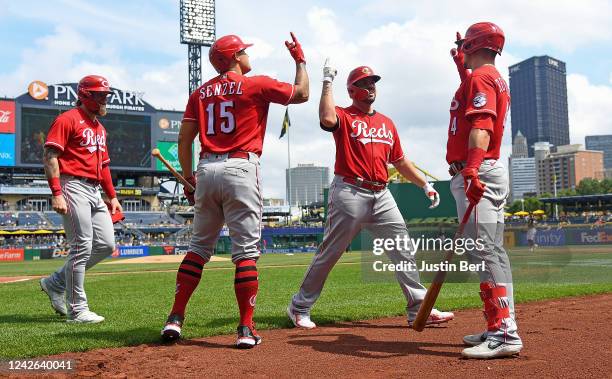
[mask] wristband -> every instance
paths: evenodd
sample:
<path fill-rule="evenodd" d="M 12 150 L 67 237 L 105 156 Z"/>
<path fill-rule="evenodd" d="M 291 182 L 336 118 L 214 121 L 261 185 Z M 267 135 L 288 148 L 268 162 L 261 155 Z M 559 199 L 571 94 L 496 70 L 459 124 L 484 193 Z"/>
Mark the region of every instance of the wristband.
<path fill-rule="evenodd" d="M 62 194 L 62 190 L 59 177 L 53 177 L 47 179 L 50 188 L 53 196 L 58 196 Z"/>

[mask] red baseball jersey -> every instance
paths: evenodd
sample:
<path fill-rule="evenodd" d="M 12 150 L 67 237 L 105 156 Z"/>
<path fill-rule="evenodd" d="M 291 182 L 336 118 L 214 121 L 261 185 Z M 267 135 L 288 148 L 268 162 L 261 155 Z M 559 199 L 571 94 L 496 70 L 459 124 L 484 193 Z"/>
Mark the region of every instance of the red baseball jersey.
<path fill-rule="evenodd" d="M 357 108 L 352 106 L 345 108 L 335 106 L 338 122 L 333 129 L 322 128 L 327 131 L 332 131 L 336 146 L 335 174 L 351 178 L 362 178 L 372 182 L 386 183 L 388 179 L 387 164 L 400 161 L 404 156 L 399 137 L 395 126 L 391 119 L 378 112 L 370 114 L 364 113 Z"/>
<path fill-rule="evenodd" d="M 244 151 L 251 152 L 261 155 L 270 103 L 288 104 L 293 95 L 294 88 L 292 84 L 280 82 L 266 76 L 258 76 L 248 77 L 229 71 L 210 80 L 198 88 L 189 98 L 183 118 L 186 121 L 195 121 L 199 127 L 199 138 L 203 152 L 221 154 L 236 151 Z"/>
<path fill-rule="evenodd" d="M 447 152 L 446 159 L 449 164 L 456 161 L 463 161 L 467 160 L 469 137 L 472 126 L 469 116 L 483 114 L 489 114 L 493 116 L 493 127 L 490 131 L 490 140 L 485 159 L 499 159 L 502 140 L 506 118 L 510 105 L 510 97 L 507 84 L 493 65 L 484 65 L 475 70 L 461 83 L 452 100 L 450 110 L 450 121 L 448 133 Z"/>
<path fill-rule="evenodd" d="M 98 120 L 93 121 L 79 108 L 74 108 L 59 115 L 54 121 L 51 126 L 46 139 L 45 146 L 52 147 L 62 152 L 58 159 L 61 174 L 83 177 L 101 181 L 102 167 L 110 162 L 106 142 L 106 130 Z"/>

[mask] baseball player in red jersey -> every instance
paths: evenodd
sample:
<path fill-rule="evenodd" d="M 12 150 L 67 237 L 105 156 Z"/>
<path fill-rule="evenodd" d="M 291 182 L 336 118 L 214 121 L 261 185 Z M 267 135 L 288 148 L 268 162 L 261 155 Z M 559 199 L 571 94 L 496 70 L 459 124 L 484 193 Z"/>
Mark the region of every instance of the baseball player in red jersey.
<path fill-rule="evenodd" d="M 337 73 L 327 59 L 324 69 L 323 87 L 319 107 L 320 126 L 324 130 L 333 134 L 336 146 L 335 176 L 329 190 L 328 211 L 323 240 L 306 273 L 298 293 L 294 295 L 287 309 L 287 314 L 295 326 L 308 329 L 317 327 L 310 319 L 310 310 L 320 295 L 328 275 L 354 237 L 365 227 L 375 238 L 392 239 L 409 237 L 406 225 L 393 197 L 387 187 L 388 174 L 387 165 L 392 163 L 402 175 L 423 189 L 433 208 L 439 204 L 439 196 L 433 186 L 424 179 L 411 162 L 405 157 L 395 125 L 391 119 L 373 109 L 373 104 L 376 98 L 376 84 L 380 79 L 369 66 L 360 66 L 350 72 L 347 82 L 347 88 L 353 104 L 345 108 L 335 106 L 332 94 L 332 82 Z M 417 269 L 394 272 L 407 301 L 407 314 L 409 325 L 415 318 L 427 290 L 421 285 Z M 414 255 L 408 250 L 397 248 L 386 252 L 394 264 L 404 263 L 414 265 Z M 453 313 L 433 309 L 427 324 L 444 323 L 454 318 Z"/>
<path fill-rule="evenodd" d="M 461 83 L 451 102 L 446 159 L 450 166 L 449 171 L 452 176 L 451 187 L 457 206 L 458 216 L 461 220 L 471 204 L 473 209 L 465 229 L 464 237 L 479 238 L 484 241 L 484 250 L 475 250 L 468 252 L 469 259 L 477 263 L 485 263 L 485 270 L 480 271 L 480 296 L 484 303 L 484 312 L 487 323 L 487 331 L 463 337 L 466 344 L 474 347 L 463 349 L 463 356 L 471 358 L 491 358 L 517 354 L 522 348 L 522 341 L 518 335 L 514 312 L 512 277 L 509 259 L 503 247 L 504 207 L 508 191 L 508 176 L 505 168 L 499 159 L 505 121 L 510 105 L 510 97 L 507 84 L 495 67 L 495 56 L 502 53 L 505 37 L 501 28 L 491 22 L 482 22 L 469 26 L 464 39 L 457 33 L 457 48 L 451 51 L 461 78 Z"/>
<path fill-rule="evenodd" d="M 193 233 L 189 250 L 178 270 L 174 305 L 162 331 L 162 339 L 168 342 L 180 338 L 187 302 L 200 281 L 204 264 L 212 257 L 223 223 L 227 224 L 232 242 L 232 261 L 236 264 L 234 287 L 240 313 L 237 343 L 238 348 L 251 348 L 260 343 L 261 339 L 254 327 L 253 316 L 258 288 L 257 260 L 260 255 L 259 245 L 261 230 L 262 204 L 261 177 L 259 162 L 266 128 L 267 116 L 270 103 L 295 104 L 307 101 L 309 93 L 309 83 L 305 67 L 305 59 L 301 46 L 291 32 L 292 42 L 285 43 L 296 64 L 295 84 L 282 83 L 266 76 L 244 76 L 252 70 L 246 50 L 252 44 L 245 44 L 238 36 L 230 35 L 219 38 L 209 50 L 209 60 L 219 74 L 199 87 L 189 98 L 179 135 L 179 159 L 184 176 L 196 187 L 195 194 L 186 191 L 186 195 L 195 206 Z M 198 132 L 202 150 L 196 176 L 192 176 L 192 144 Z"/>
<path fill-rule="evenodd" d="M 52 205 L 54 210 L 62 215 L 67 240 L 70 246 L 69 254 L 64 266 L 48 277 L 41 279 L 40 284 L 43 291 L 49 296 L 53 309 L 58 313 L 67 317 L 67 322 L 82 323 L 101 323 L 105 318 L 89 310 L 84 284 L 85 271 L 110 255 L 114 249 L 115 245 L 113 222 L 107 206 L 101 197 L 99 189 L 102 188 L 110 200 L 110 210 L 113 215 L 121 213 L 122 209 L 117 199 L 110 172 L 106 130 L 97 117 L 107 115 L 106 106 L 107 96 L 111 91 L 108 81 L 101 76 L 89 75 L 80 80 L 77 91 L 78 95 L 77 107 L 59 115 L 50 127 L 44 147 L 44 168 L 52 194 Z"/>

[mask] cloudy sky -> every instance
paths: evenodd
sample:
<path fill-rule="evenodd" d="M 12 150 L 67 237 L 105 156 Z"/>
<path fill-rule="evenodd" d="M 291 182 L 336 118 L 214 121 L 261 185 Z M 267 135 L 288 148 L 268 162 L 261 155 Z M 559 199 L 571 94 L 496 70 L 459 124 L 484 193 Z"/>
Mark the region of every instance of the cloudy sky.
<path fill-rule="evenodd" d="M 410 159 L 440 178 L 446 178 L 445 149 L 449 102 L 460 81 L 448 52 L 453 45 L 455 30 L 463 32 L 471 23 L 487 20 L 497 23 L 506 32 L 506 48 L 497 63 L 501 72 L 507 79 L 508 66 L 535 55 L 549 55 L 567 62 L 571 143 L 584 143 L 584 135 L 610 133 L 612 129 L 612 14 L 612 1 L 523 0 L 505 1 L 395 1 L 391 0 L 347 1 L 233 1 L 217 1 L 217 35 L 236 34 L 255 44 L 249 51 L 254 73 L 270 75 L 290 83 L 294 77 L 294 64 L 283 43 L 293 30 L 304 47 L 311 84 L 311 98 L 307 104 L 289 106 L 292 125 L 292 163 L 315 163 L 333 167 L 335 149 L 332 137 L 318 128 L 317 110 L 321 87 L 321 70 L 325 57 L 330 56 L 340 72 L 334 86 L 336 103 L 343 106 L 350 103 L 343 83 L 349 70 L 359 65 L 370 65 L 383 79 L 379 82 L 376 108 L 394 120 L 400 132 L 403 147 Z M 72 82 L 91 72 L 107 76 L 114 87 L 145 92 L 145 99 L 157 108 L 183 110 L 187 99 L 187 49 L 179 41 L 178 0 L 118 1 L 97 2 L 76 0 L 22 1 L 0 0 L 0 33 L 2 40 L 0 51 L 0 96 L 14 97 L 24 93 L 32 79 L 49 83 Z M 264 172 L 264 196 L 285 197 L 284 170 L 287 166 L 287 139 L 278 139 L 284 108 L 273 104 L 270 111 L 262 164 Z M 206 80 L 213 75 L 212 67 L 203 60 L 203 76 Z M 509 131 L 504 139 L 504 160 L 510 150 Z"/>

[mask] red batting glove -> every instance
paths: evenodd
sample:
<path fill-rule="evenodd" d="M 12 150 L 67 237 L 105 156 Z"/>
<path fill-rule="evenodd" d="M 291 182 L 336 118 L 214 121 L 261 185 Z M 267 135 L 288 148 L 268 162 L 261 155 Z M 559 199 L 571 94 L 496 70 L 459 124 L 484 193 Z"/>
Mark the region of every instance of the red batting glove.
<path fill-rule="evenodd" d="M 476 205 L 482 198 L 484 194 L 485 190 L 485 185 L 480 182 L 478 175 L 478 170 L 473 168 L 466 168 L 461 171 L 464 181 L 464 187 L 467 198 L 470 204 Z"/>
<path fill-rule="evenodd" d="M 194 195 L 195 197 L 195 191 L 192 192 L 188 190 L 186 186 L 184 186 L 184 196 L 187 198 L 189 205 L 193 206 L 195 204 L 195 200 Z M 196 186 L 196 176 L 194 175 L 184 179 L 188 182 L 194 187 L 195 190 Z"/>
<path fill-rule="evenodd" d="M 301 45 L 298 41 L 293 32 L 289 32 L 292 38 L 292 42 L 286 41 L 285 40 L 285 44 L 296 63 L 306 63 L 305 57 Z"/>
<path fill-rule="evenodd" d="M 456 65 L 461 81 L 465 80 L 468 75 L 470 71 L 464 67 L 464 55 L 461 48 L 458 46 L 457 48 L 453 48 L 449 51 Z M 456 43 L 462 39 L 461 35 L 458 31 L 456 34 Z"/>

